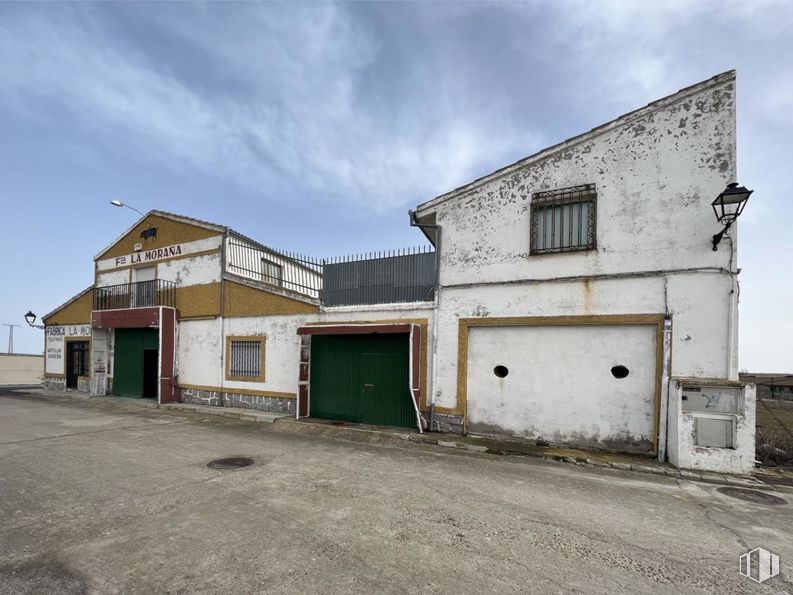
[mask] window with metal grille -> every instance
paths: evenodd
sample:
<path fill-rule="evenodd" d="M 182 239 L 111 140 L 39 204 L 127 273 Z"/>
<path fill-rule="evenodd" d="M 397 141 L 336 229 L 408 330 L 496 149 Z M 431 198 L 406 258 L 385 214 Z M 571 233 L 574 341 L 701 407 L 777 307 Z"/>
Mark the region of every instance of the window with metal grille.
<path fill-rule="evenodd" d="M 596 245 L 596 191 L 594 183 L 567 188 L 534 193 L 532 197 L 531 208 L 530 254 L 537 254 L 595 249 Z"/>
<path fill-rule="evenodd" d="M 281 286 L 283 285 L 283 267 L 276 263 L 263 258 L 262 261 L 262 271 L 263 281 L 276 285 Z"/>
<path fill-rule="evenodd" d="M 228 337 L 227 342 L 227 379 L 264 381 L 263 363 L 264 359 L 264 337 Z"/>

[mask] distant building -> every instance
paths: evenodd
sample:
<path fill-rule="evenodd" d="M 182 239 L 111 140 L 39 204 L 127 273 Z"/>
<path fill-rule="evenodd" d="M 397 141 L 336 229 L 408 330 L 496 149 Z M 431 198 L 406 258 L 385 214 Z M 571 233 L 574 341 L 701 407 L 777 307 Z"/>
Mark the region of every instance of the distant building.
<path fill-rule="evenodd" d="M 516 436 L 584 447 L 657 454 L 685 467 L 743 470 L 755 458 L 747 433 L 754 423 L 754 396 L 737 381 L 737 243 L 734 228 L 716 252 L 710 237 L 720 230 L 709 204 L 736 177 L 734 71 L 682 90 L 418 206 L 412 219 L 438 251 L 381 255 L 337 261 L 311 260 L 266 247 L 226 227 L 160 211 L 150 212 L 95 258 L 95 284 L 44 318 L 47 326 L 47 386 L 215 405 L 231 405 L 354 422 Z"/>
<path fill-rule="evenodd" d="M 755 384 L 757 397 L 759 399 L 793 400 L 793 374 L 759 373 L 740 373 L 740 379 L 742 382 Z"/>

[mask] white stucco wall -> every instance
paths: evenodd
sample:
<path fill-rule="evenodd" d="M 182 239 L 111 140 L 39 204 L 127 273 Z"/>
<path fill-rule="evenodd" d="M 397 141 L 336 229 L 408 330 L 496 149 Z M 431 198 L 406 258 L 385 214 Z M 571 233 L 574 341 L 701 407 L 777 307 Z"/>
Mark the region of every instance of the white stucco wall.
<path fill-rule="evenodd" d="M 219 282 L 221 277 L 221 253 L 214 253 L 193 257 L 179 258 L 157 264 L 157 278 L 177 283 L 181 287 Z"/>
<path fill-rule="evenodd" d="M 124 269 L 120 270 L 116 270 L 104 272 L 98 272 L 96 276 L 96 286 L 101 287 L 124 284 L 129 283 L 130 279 L 130 274 L 129 269 Z"/>
<path fill-rule="evenodd" d="M 434 393 L 437 406 L 454 408 L 457 398 L 458 318 L 479 317 L 579 316 L 611 314 L 669 314 L 673 319 L 672 360 L 673 375 L 682 376 L 726 377 L 729 358 L 728 346 L 729 294 L 731 283 L 729 275 L 716 273 L 679 274 L 586 281 L 483 286 L 475 288 L 442 289 L 438 329 L 437 375 Z"/>
<path fill-rule="evenodd" d="M 207 252 L 221 247 L 223 236 L 219 235 L 208 238 L 176 244 L 160 249 L 147 249 L 144 243 L 141 250 L 124 255 L 95 261 L 98 272 L 105 272 L 136 265 L 153 264 L 175 256 L 185 256 L 202 252 Z"/>
<path fill-rule="evenodd" d="M 471 327 L 468 332 L 468 430 L 475 433 L 511 434 L 560 442 L 574 440 L 582 445 L 628 448 L 638 452 L 652 452 L 654 435 L 656 370 L 656 325 L 595 325 L 591 326 L 541 326 Z M 614 366 L 624 366 L 629 371 L 626 378 L 615 378 L 610 371 Z M 506 368 L 506 376 L 500 377 L 495 373 L 497 365 Z"/>
<path fill-rule="evenodd" d="M 493 282 L 675 269 L 693 267 L 729 267 L 730 259 L 729 241 L 716 252 L 711 251 L 711 236 L 721 230 L 709 203 L 736 177 L 734 79 L 727 77 L 694 93 L 659 102 L 653 107 L 618 120 L 584 137 L 524 161 L 452 197 L 441 197 L 418 208 L 419 217 L 434 212 L 443 232 L 441 259 L 441 285 Z M 531 193 L 569 187 L 581 184 L 595 184 L 597 192 L 597 250 L 575 253 L 528 256 Z"/>
<path fill-rule="evenodd" d="M 616 314 L 662 314 L 672 318 L 672 375 L 737 379 L 737 315 L 735 281 L 734 237 L 725 239 L 714 253 L 710 237 L 720 229 L 709 203 L 736 177 L 734 75 L 728 74 L 668 98 L 463 188 L 418 207 L 418 217 L 433 218 L 442 227 L 437 372 L 433 393 L 437 407 L 457 407 L 458 318 L 467 317 L 520 317 Z M 597 249 L 583 252 L 529 255 L 530 205 L 533 192 L 563 188 L 583 184 L 595 184 L 597 192 Z"/>
<path fill-rule="evenodd" d="M 402 306 L 382 306 L 378 309 L 342 310 L 313 314 L 245 317 L 205 320 L 192 320 L 180 322 L 179 327 L 178 367 L 180 384 L 217 387 L 231 390 L 235 388 L 268 392 L 298 393 L 299 355 L 299 337 L 296 330 L 301 326 L 317 322 L 376 322 L 395 319 L 426 318 L 432 319 L 432 308 L 406 308 Z M 224 328 L 222 336 L 266 335 L 265 382 L 230 381 L 225 380 L 221 363 L 222 352 L 225 347 L 225 338 L 221 339 L 221 324 Z"/>

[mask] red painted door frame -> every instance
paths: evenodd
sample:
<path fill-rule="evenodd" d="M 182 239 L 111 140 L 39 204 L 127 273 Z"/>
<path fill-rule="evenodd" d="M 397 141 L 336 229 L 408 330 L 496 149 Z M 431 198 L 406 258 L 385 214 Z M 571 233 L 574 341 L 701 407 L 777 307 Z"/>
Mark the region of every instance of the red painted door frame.
<path fill-rule="evenodd" d="M 296 418 L 310 417 L 310 336 L 316 335 L 388 334 L 399 333 L 408 334 L 410 352 L 409 365 L 409 385 L 417 420 L 417 425 L 419 432 L 423 432 L 423 426 L 419 406 L 421 394 L 421 363 L 422 359 L 421 346 L 421 325 L 413 323 L 397 323 L 393 324 L 368 324 L 307 326 L 298 328 L 297 333 L 301 338 L 298 403 L 296 409 Z"/>
<path fill-rule="evenodd" d="M 92 328 L 104 329 L 127 328 L 159 328 L 159 340 L 158 403 L 178 402 L 181 396 L 180 390 L 175 381 L 176 343 L 178 320 L 178 311 L 171 307 L 158 306 L 154 307 L 92 312 Z"/>

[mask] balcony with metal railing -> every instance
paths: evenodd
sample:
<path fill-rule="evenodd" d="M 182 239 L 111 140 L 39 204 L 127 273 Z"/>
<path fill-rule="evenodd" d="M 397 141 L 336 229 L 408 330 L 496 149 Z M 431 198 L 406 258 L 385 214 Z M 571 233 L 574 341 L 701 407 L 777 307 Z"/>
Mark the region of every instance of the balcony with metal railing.
<path fill-rule="evenodd" d="M 159 279 L 153 280 L 99 287 L 94 288 L 93 308 L 95 311 L 153 307 L 158 306 L 176 307 L 176 283 Z"/>

